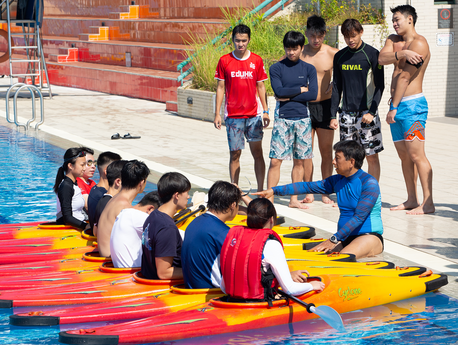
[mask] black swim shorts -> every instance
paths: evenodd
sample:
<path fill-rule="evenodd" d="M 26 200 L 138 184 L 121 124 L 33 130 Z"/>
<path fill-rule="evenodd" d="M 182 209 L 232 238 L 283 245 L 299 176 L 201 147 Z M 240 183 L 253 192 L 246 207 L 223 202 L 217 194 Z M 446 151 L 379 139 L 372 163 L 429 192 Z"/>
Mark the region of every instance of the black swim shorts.
<path fill-rule="evenodd" d="M 317 102 L 308 102 L 308 107 L 310 112 L 311 124 L 313 129 L 320 128 L 324 129 L 333 130 L 329 127 L 331 118 L 331 99 L 321 101 Z"/>
<path fill-rule="evenodd" d="M 379 238 L 382 244 L 382 252 L 384 249 L 384 242 L 383 237 L 381 234 L 377 233 L 366 233 L 361 235 L 351 236 L 347 237 L 344 241 L 341 242 L 344 248 L 350 244 L 354 239 L 358 237 L 367 235 L 371 235 L 375 236 Z"/>

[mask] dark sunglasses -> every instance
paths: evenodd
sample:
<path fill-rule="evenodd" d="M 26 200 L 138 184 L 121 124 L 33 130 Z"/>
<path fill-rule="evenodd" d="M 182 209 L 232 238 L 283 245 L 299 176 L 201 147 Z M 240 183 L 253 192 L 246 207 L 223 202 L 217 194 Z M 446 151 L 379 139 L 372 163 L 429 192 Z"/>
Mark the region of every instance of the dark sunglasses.
<path fill-rule="evenodd" d="M 64 163 L 72 160 L 76 158 L 84 157 L 86 156 L 86 152 L 84 151 L 79 152 L 77 155 L 76 155 L 68 158 L 64 160 Z"/>
<path fill-rule="evenodd" d="M 97 166 L 97 161 L 89 160 L 88 160 L 86 164 L 88 165 L 86 166 L 93 166 L 91 165 Z"/>

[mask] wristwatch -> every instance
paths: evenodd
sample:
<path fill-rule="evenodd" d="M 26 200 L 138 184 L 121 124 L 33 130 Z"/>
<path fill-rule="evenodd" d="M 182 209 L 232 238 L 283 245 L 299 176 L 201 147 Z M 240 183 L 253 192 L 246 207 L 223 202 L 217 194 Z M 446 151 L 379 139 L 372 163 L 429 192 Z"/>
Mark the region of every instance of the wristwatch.
<path fill-rule="evenodd" d="M 263 114 L 265 113 L 269 115 L 269 110 L 265 110 L 264 109 Z"/>
<path fill-rule="evenodd" d="M 337 236 L 333 235 L 329 238 L 329 241 L 333 243 L 333 244 L 337 244 L 339 242 L 336 237 Z"/>

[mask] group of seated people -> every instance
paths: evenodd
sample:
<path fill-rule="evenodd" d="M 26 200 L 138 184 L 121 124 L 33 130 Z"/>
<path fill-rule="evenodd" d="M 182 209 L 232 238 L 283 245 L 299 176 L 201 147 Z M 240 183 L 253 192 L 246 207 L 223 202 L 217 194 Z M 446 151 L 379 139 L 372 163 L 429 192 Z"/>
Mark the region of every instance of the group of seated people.
<path fill-rule="evenodd" d="M 109 152 L 102 153 L 97 160 L 100 177 L 100 182 L 89 191 L 87 207 L 78 182 L 88 168 L 95 165 L 92 154 L 87 148 L 71 148 L 64 154 L 64 162 L 57 175 L 54 189 L 58 197 L 58 224 L 69 224 L 82 229 L 90 226 L 85 221 L 86 209 L 96 237 L 101 256 L 111 256 L 115 267 L 141 267 L 142 276 L 151 279 L 184 279 L 187 288 L 220 288 L 228 294 L 232 300 L 271 300 L 275 294 L 273 287 L 277 284 L 287 293 L 298 295 L 314 290 L 323 291 L 324 283 L 317 281 L 307 281 L 308 272 L 304 270 L 289 272 L 281 238 L 273 230 L 277 217 L 275 206 L 267 199 L 274 194 L 283 195 L 314 193 L 336 193 L 341 214 L 337 233 L 314 250 L 321 251 L 339 251 L 354 254 L 358 257 L 376 255 L 383 250 L 382 226 L 380 215 L 380 194 L 377 181 L 360 169 L 364 158 L 364 152 L 356 142 L 347 141 L 335 144 L 336 157 L 334 161 L 337 174 L 322 181 L 296 183 L 253 194 L 260 195 L 257 199 L 243 198 L 247 206 L 247 226 L 236 226 L 231 228 L 225 223 L 234 219 L 239 210 L 239 203 L 243 200 L 241 191 L 236 185 L 223 181 L 216 181 L 208 192 L 207 211 L 193 220 L 187 227 L 184 235 L 177 227 L 174 218 L 179 211 L 187 208 L 191 184 L 184 175 L 174 172 L 165 173 L 157 182 L 157 191 L 146 194 L 136 206 L 131 205 L 137 195 L 143 192 L 150 171 L 144 163 L 136 160 L 124 161 L 116 154 Z M 85 164 L 88 157 L 92 158 L 92 165 Z M 89 177 L 82 182 L 91 183 Z"/>

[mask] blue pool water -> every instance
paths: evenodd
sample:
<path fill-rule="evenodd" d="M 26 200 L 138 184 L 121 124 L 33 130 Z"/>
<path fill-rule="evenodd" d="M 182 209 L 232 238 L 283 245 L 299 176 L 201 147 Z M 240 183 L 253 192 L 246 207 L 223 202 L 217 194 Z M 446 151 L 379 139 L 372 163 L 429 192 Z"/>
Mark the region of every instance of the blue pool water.
<path fill-rule="evenodd" d="M 339 334 L 320 319 L 250 331 L 164 343 L 177 345 L 194 344 L 345 344 L 430 344 L 434 343 L 449 344 L 458 343 L 458 301 L 440 293 L 431 293 L 424 296 L 376 307 L 361 310 L 341 315 L 348 332 Z M 13 130 L 0 126 L 0 147 L 2 154 L 0 161 L 0 172 L 2 179 L 0 186 L 0 223 L 14 223 L 38 220 L 53 220 L 55 216 L 55 197 L 51 190 L 57 169 L 60 165 L 65 150 L 48 144 L 35 138 L 26 136 Z M 0 309 L 0 344 L 58 344 L 58 332 L 69 329 L 92 328 L 94 324 L 68 326 L 64 327 L 28 328 L 9 326 L 9 317 L 12 313 L 25 312 L 24 308 Z M 155 189 L 155 185 L 148 183 L 145 193 Z"/>

